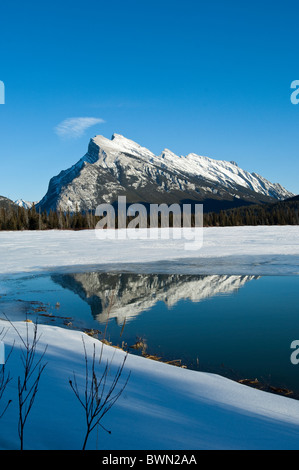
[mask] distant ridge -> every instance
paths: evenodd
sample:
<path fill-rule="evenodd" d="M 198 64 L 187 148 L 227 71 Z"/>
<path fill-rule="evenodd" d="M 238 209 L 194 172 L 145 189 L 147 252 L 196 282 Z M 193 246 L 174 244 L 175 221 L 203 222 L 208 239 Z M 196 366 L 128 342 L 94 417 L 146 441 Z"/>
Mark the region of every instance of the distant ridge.
<path fill-rule="evenodd" d="M 246 206 L 222 211 L 218 214 L 212 213 L 205 214 L 205 225 L 216 226 L 257 225 L 299 225 L 299 195 L 283 200 L 263 204 Z"/>
<path fill-rule="evenodd" d="M 26 201 L 23 200 L 23 199 L 19 199 L 13 202 L 20 207 L 22 207 L 26 209 L 30 209 L 33 205 L 34 203 L 35 205 L 39 202 L 37 201 L 32 202 Z"/>
<path fill-rule="evenodd" d="M 13 208 L 17 208 L 17 205 L 11 200 L 10 199 L 3 196 L 0 196 L 0 208 L 9 209 Z"/>

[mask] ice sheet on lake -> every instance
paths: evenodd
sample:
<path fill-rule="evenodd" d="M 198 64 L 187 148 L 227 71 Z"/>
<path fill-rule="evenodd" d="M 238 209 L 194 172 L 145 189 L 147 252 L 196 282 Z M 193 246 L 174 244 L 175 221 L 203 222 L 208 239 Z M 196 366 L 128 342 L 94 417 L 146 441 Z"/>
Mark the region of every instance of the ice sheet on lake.
<path fill-rule="evenodd" d="M 186 239 L 149 239 L 99 240 L 94 230 L 74 231 L 44 231 L 0 232 L 0 274 L 9 274 L 25 272 L 66 272 L 96 270 L 106 270 L 151 273 L 149 272 L 192 274 L 295 275 L 299 273 L 299 226 L 259 226 L 257 227 L 224 227 L 204 228 L 203 233 L 203 245 L 201 249 L 191 252 L 185 249 Z"/>

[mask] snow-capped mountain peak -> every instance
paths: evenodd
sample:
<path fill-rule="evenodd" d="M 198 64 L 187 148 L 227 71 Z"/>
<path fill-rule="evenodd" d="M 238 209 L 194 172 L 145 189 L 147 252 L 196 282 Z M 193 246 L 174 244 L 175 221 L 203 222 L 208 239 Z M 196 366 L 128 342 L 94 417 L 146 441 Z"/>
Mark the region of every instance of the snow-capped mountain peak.
<path fill-rule="evenodd" d="M 47 210 L 51 209 L 74 210 L 95 210 L 96 206 L 104 202 L 114 203 L 120 195 L 126 195 L 129 203 L 135 202 L 152 203 L 169 203 L 186 201 L 203 202 L 206 211 L 222 208 L 233 207 L 242 204 L 268 202 L 275 199 L 283 199 L 294 195 L 277 183 L 273 184 L 256 173 L 251 173 L 242 169 L 233 161 L 216 160 L 206 156 L 190 153 L 185 156 L 177 155 L 167 148 L 157 155 L 134 141 L 116 133 L 109 139 L 101 135 L 97 135 L 90 140 L 87 153 L 74 165 L 51 179 L 47 193 L 39 203 L 39 207 Z"/>
<path fill-rule="evenodd" d="M 17 205 L 26 209 L 30 209 L 33 205 L 33 204 L 35 205 L 39 202 L 37 201 L 32 201 L 34 202 L 28 201 L 26 201 L 22 199 L 18 199 L 14 201 L 16 205 Z"/>

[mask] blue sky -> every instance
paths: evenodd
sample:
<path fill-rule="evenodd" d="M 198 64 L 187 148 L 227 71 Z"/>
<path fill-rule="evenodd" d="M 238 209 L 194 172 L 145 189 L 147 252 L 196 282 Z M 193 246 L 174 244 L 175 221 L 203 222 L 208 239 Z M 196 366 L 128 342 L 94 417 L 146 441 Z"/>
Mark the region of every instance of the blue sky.
<path fill-rule="evenodd" d="M 295 193 L 299 193 L 299 155 L 298 148 L 299 122 L 299 106 L 291 103 L 291 82 L 299 78 L 298 44 L 298 20 L 299 6 L 297 1 L 221 1 L 115 0 L 56 1 L 12 0 L 1 4 L 0 19 L 0 79 L 5 83 L 5 104 L 0 106 L 0 194 L 12 199 L 39 200 L 47 190 L 49 179 L 73 164 L 85 154 L 90 138 L 99 133 L 109 138 L 115 132 L 134 140 L 158 154 L 165 148 L 184 155 L 192 152 L 218 159 L 237 161 L 241 168 L 259 173 L 273 182 L 278 182 Z M 57 126 L 71 118 L 90 118 L 81 122 L 86 131 L 66 136 L 66 130 L 57 133 Z"/>

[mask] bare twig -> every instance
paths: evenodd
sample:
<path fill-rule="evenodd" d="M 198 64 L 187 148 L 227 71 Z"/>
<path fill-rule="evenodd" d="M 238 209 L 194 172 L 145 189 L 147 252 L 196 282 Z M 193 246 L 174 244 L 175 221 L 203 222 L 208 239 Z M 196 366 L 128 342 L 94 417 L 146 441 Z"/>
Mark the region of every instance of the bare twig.
<path fill-rule="evenodd" d="M 24 443 L 24 428 L 36 397 L 41 376 L 43 371 L 46 366 L 46 363 L 42 364 L 43 359 L 47 348 L 47 345 L 39 358 L 36 357 L 37 347 L 40 337 L 37 336 L 37 323 L 34 324 L 33 331 L 33 336 L 30 342 L 29 333 L 29 323 L 26 323 L 26 334 L 24 339 L 12 322 L 10 322 L 16 332 L 22 343 L 21 354 L 21 359 L 23 366 L 24 374 L 22 378 L 18 376 L 18 390 L 19 412 L 18 430 L 20 441 L 20 447 L 23 451 Z"/>
<path fill-rule="evenodd" d="M 0 401 L 2 400 L 3 396 L 3 395 L 8 384 L 12 379 L 9 372 L 6 372 L 6 365 L 9 358 L 12 352 L 14 346 L 12 346 L 6 358 L 4 358 L 4 363 L 0 365 Z M 4 408 L 0 414 L 0 419 L 2 418 L 8 407 L 12 401 L 13 400 L 9 399 L 4 407 Z M 3 328 L 0 333 L 1 342 L 2 342 L 6 334 L 7 333 L 3 334 L 4 330 L 4 328 Z"/>
<path fill-rule="evenodd" d="M 83 342 L 85 362 L 85 387 L 83 396 L 81 397 L 75 374 L 73 380 L 68 381 L 75 395 L 85 411 L 86 431 L 82 450 L 85 450 L 88 438 L 90 434 L 98 424 L 109 434 L 112 433 L 104 427 L 101 422 L 103 418 L 117 401 L 123 392 L 128 382 L 131 373 L 129 373 L 124 385 L 116 390 L 118 383 L 122 375 L 127 356 L 125 355 L 122 363 L 117 369 L 110 384 L 108 384 L 108 377 L 110 370 L 112 360 L 106 362 L 98 376 L 96 369 L 96 364 L 101 365 L 103 356 L 102 354 L 104 345 L 102 342 L 100 355 L 98 361 L 96 361 L 95 344 L 93 344 L 93 354 L 91 360 L 91 366 L 89 371 L 89 360 L 87 354 L 84 338 L 82 338 Z"/>

